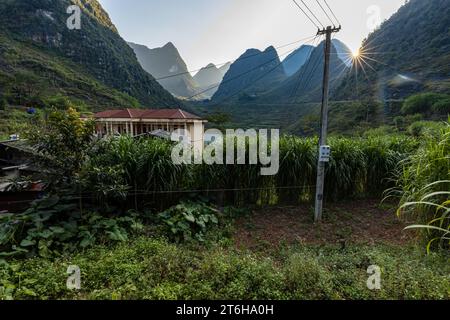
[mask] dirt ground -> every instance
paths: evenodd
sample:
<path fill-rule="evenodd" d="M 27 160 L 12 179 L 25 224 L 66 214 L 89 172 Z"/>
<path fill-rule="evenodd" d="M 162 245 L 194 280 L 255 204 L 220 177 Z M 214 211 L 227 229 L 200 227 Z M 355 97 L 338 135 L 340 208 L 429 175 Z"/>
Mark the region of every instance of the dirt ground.
<path fill-rule="evenodd" d="M 236 220 L 235 244 L 239 248 L 246 248 L 251 249 L 263 246 L 272 246 L 276 247 L 282 244 L 302 243 L 307 244 L 338 244 L 342 245 L 351 244 L 366 244 L 385 243 L 401 245 L 410 242 L 415 236 L 414 232 L 403 230 L 407 224 L 397 219 L 395 204 L 380 204 L 380 200 L 356 200 L 358 201 L 345 202 L 326 205 L 323 222 L 319 224 L 313 224 L 314 208 L 308 205 L 287 207 L 272 207 L 255 210 L 251 215 Z"/>

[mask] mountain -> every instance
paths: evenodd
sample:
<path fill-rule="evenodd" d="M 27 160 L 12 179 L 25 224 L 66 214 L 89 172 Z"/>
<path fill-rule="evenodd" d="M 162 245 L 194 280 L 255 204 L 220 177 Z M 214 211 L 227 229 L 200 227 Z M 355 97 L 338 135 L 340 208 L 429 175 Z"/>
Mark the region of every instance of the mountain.
<path fill-rule="evenodd" d="M 206 66 L 199 71 L 193 78 L 199 87 L 202 92 L 207 91 L 203 93 L 206 97 L 211 98 L 217 91 L 220 84 L 225 74 L 222 69 L 222 71 L 213 64 L 211 63 Z"/>
<path fill-rule="evenodd" d="M 12 104 L 43 104 L 52 96 L 68 97 L 92 109 L 100 109 L 113 106 L 137 106 L 160 107 L 179 106 L 178 102 L 156 82 L 154 78 L 144 71 L 139 64 L 133 51 L 121 37 L 107 14 L 97 0 L 60 0 L 56 1 L 42 0 L 0 0 L 0 93 Z M 70 30 L 66 22 L 71 15 L 66 13 L 69 5 L 77 4 L 81 10 L 81 29 Z"/>
<path fill-rule="evenodd" d="M 336 49 L 338 56 L 346 65 L 350 67 L 352 64 L 353 57 L 353 53 L 349 47 L 344 43 L 341 41 L 337 39 L 333 39 L 332 42 L 334 46 Z"/>
<path fill-rule="evenodd" d="M 288 78 L 272 90 L 261 97 L 261 101 L 280 102 L 294 102 L 298 101 L 307 102 L 317 102 L 321 100 L 322 94 L 322 90 L 324 63 L 324 41 L 314 48 L 309 59 L 297 72 Z M 332 89 L 337 85 L 344 74 L 347 67 L 339 57 L 336 46 L 332 45 L 330 59 L 330 88 Z"/>
<path fill-rule="evenodd" d="M 231 99 L 237 99 L 241 100 L 252 99 L 267 91 L 272 87 L 282 82 L 286 77 L 284 70 L 274 46 L 270 46 L 263 52 L 256 49 L 249 49 L 234 62 L 231 65 L 217 91 L 212 98 L 213 101 L 221 101 Z"/>
<path fill-rule="evenodd" d="M 386 21 L 363 42 L 361 51 L 362 55 L 361 62 L 365 69 L 365 74 L 360 67 L 358 79 L 355 75 L 355 70 L 348 74 L 341 85 L 334 94 L 336 99 L 356 99 L 369 98 L 382 101 L 403 99 L 418 92 L 429 91 L 450 93 L 450 0 L 410 0 L 395 13 L 391 18 Z"/>
<path fill-rule="evenodd" d="M 283 65 L 285 72 L 287 76 L 291 76 L 297 72 L 308 60 L 314 48 L 313 46 L 305 45 L 303 45 L 287 56 L 283 61 Z"/>
<path fill-rule="evenodd" d="M 187 66 L 176 47 L 170 42 L 160 48 L 149 49 L 148 47 L 139 44 L 129 43 L 130 47 L 134 50 L 139 61 L 143 68 L 149 73 L 154 76 L 163 87 L 177 97 L 186 98 L 193 96 L 199 91 L 195 82 L 188 70 Z"/>
<path fill-rule="evenodd" d="M 219 68 L 219 70 L 223 75 L 224 77 L 225 75 L 229 70 L 230 68 L 232 63 L 230 62 L 227 63 L 223 65 L 223 66 Z"/>

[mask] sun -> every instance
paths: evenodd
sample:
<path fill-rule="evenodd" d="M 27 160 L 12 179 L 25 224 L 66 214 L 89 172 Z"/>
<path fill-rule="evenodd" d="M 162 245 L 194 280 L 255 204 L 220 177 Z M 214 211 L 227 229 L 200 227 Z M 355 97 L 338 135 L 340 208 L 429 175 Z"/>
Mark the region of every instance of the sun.
<path fill-rule="evenodd" d="M 360 57 L 361 53 L 360 54 L 360 50 L 359 48 L 357 49 L 352 51 L 352 55 L 354 59 L 356 59 Z"/>

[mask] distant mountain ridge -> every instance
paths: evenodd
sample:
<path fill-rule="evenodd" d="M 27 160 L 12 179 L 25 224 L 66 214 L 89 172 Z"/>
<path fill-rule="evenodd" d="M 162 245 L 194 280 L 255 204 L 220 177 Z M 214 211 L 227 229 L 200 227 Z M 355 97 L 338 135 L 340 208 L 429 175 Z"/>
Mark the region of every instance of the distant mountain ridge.
<path fill-rule="evenodd" d="M 251 98 L 265 92 L 274 86 L 282 82 L 286 77 L 285 73 L 277 52 L 272 45 L 263 51 L 256 49 L 249 49 L 234 62 L 231 65 L 217 91 L 212 98 L 213 101 L 219 101 L 225 99 L 242 99 Z"/>
<path fill-rule="evenodd" d="M 350 67 L 352 64 L 353 57 L 353 53 L 349 47 L 344 43 L 341 41 L 337 39 L 333 39 L 332 42 L 337 52 L 338 56 L 346 65 Z"/>
<path fill-rule="evenodd" d="M 307 45 L 302 45 L 301 47 L 297 49 L 286 57 L 283 61 L 283 66 L 287 76 L 291 76 L 297 72 L 308 60 L 314 48 L 313 46 Z"/>
<path fill-rule="evenodd" d="M 43 0 L 0 0 L 0 91 L 12 104 L 39 103 L 51 96 L 62 95 L 81 102 L 94 109 L 99 109 L 114 106 L 134 106 L 162 107 L 176 106 L 180 103 L 161 87 L 152 76 L 145 72 L 139 64 L 134 53 L 120 36 L 108 15 L 96 0 L 78 0 L 74 1 L 64 0 L 53 1 Z M 82 9 L 82 26 L 80 30 L 69 30 L 66 23 L 69 16 L 66 12 L 67 8 L 75 3 Z"/>
<path fill-rule="evenodd" d="M 217 68 L 215 64 L 210 63 L 205 67 L 200 70 L 193 78 L 196 83 L 200 89 L 207 98 L 211 98 L 217 91 L 219 86 L 223 79 L 231 64 L 232 63 L 225 64 L 222 68 Z"/>
<path fill-rule="evenodd" d="M 322 90 L 324 63 L 324 48 L 325 42 L 323 41 L 313 50 L 307 62 L 294 74 L 288 78 L 272 90 L 263 95 L 260 99 L 265 101 L 278 102 L 294 102 L 298 101 L 307 102 L 317 102 L 321 100 L 322 94 Z M 337 49 L 333 43 L 331 48 L 330 63 L 330 85 L 333 89 L 339 82 L 345 73 L 347 66 L 339 57 Z"/>
<path fill-rule="evenodd" d="M 199 90 L 195 81 L 189 72 L 186 64 L 175 45 L 170 42 L 163 46 L 163 47 L 151 49 L 143 45 L 133 43 L 129 42 L 128 44 L 135 52 L 139 62 L 144 69 L 150 74 L 155 77 L 160 84 L 167 90 L 177 97 L 184 98 L 188 98 L 197 94 Z"/>

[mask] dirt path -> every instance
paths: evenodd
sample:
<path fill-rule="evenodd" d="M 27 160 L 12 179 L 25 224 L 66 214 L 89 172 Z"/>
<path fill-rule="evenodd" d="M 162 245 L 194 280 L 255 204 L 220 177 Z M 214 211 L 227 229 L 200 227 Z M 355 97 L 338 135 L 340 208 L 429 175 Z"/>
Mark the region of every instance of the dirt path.
<path fill-rule="evenodd" d="M 395 216 L 395 205 L 380 205 L 380 200 L 359 200 L 343 203 L 329 204 L 326 209 L 323 222 L 317 225 L 313 224 L 313 208 L 309 205 L 286 207 L 274 207 L 255 210 L 251 215 L 238 219 L 236 223 L 235 241 L 238 248 L 255 248 L 263 246 L 278 246 L 283 243 L 288 244 L 298 243 L 315 244 L 345 244 L 354 243 L 363 244 L 386 243 L 402 245 L 409 242 L 415 237 L 413 232 L 403 230 L 406 225 Z"/>

